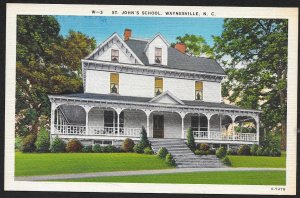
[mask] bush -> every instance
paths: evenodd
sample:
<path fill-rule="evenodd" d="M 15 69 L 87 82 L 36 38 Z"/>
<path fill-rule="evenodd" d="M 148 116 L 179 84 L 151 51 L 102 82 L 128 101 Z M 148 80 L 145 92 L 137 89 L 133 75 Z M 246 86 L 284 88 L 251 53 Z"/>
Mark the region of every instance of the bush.
<path fill-rule="evenodd" d="M 41 128 L 41 129 L 38 134 L 37 137 L 36 142 L 35 140 L 36 151 L 39 152 L 49 152 L 50 142 L 49 132 L 44 128 Z"/>
<path fill-rule="evenodd" d="M 243 145 L 241 146 L 240 146 L 237 152 L 238 155 L 250 155 L 250 147 L 247 145 Z"/>
<path fill-rule="evenodd" d="M 80 141 L 76 139 L 72 139 L 67 143 L 66 150 L 68 152 L 79 152 L 81 151 L 83 147 Z"/>
<path fill-rule="evenodd" d="M 125 152 L 132 152 L 133 150 L 134 145 L 135 145 L 133 140 L 129 138 L 127 138 L 123 141 L 122 148 Z"/>
<path fill-rule="evenodd" d="M 257 144 L 253 144 L 250 149 L 250 154 L 254 156 L 257 155 L 258 145 Z"/>
<path fill-rule="evenodd" d="M 227 156 L 223 158 L 222 161 L 225 165 L 230 166 L 231 166 L 231 162 L 229 158 L 229 156 L 228 158 Z"/>
<path fill-rule="evenodd" d="M 195 147 L 195 142 L 192 130 L 191 129 L 190 127 L 187 132 L 187 146 L 193 151 L 194 151 L 196 146 Z"/>
<path fill-rule="evenodd" d="M 144 151 L 144 150 L 141 144 L 136 144 L 133 148 L 134 152 L 137 153 L 143 153 Z"/>
<path fill-rule="evenodd" d="M 92 150 L 94 151 L 92 152 L 98 153 L 102 152 L 102 148 L 101 148 L 100 144 L 94 144 Z"/>
<path fill-rule="evenodd" d="M 147 135 L 146 129 L 144 127 L 143 125 L 141 133 L 141 138 L 139 143 L 143 149 L 144 149 L 150 146 L 150 145 Z"/>
<path fill-rule="evenodd" d="M 66 145 L 64 141 L 58 137 L 56 136 L 52 143 L 50 147 L 50 151 L 54 153 L 65 152 L 66 148 Z"/>
<path fill-rule="evenodd" d="M 272 149 L 271 148 L 270 155 L 276 157 L 282 156 L 281 155 L 281 150 L 276 148 Z"/>
<path fill-rule="evenodd" d="M 91 145 L 87 145 L 89 146 L 85 146 L 82 148 L 82 152 L 87 153 L 92 153 L 93 152 L 92 147 Z"/>
<path fill-rule="evenodd" d="M 226 155 L 226 149 L 223 147 L 221 147 L 217 149 L 216 152 L 216 156 L 221 159 L 222 157 L 223 159 Z"/>
<path fill-rule="evenodd" d="M 228 155 L 232 155 L 233 154 L 233 150 L 229 148 L 226 153 Z"/>
<path fill-rule="evenodd" d="M 157 156 L 163 159 L 165 158 L 168 153 L 168 151 L 165 147 L 161 147 L 163 148 L 160 148 L 157 154 Z"/>
<path fill-rule="evenodd" d="M 17 150 L 21 150 L 22 144 L 22 140 L 21 136 L 16 135 L 15 140 L 15 149 Z"/>
<path fill-rule="evenodd" d="M 176 163 L 173 157 L 169 152 L 168 155 L 167 153 L 165 160 L 166 158 L 166 163 L 170 166 L 176 166 Z"/>
<path fill-rule="evenodd" d="M 270 154 L 270 148 L 264 148 L 262 155 L 265 156 L 269 156 Z"/>
<path fill-rule="evenodd" d="M 258 147 L 256 154 L 258 156 L 263 156 L 263 148 L 262 147 Z"/>
<path fill-rule="evenodd" d="M 107 153 L 111 153 L 118 152 L 118 148 L 112 145 L 108 145 L 103 148 L 103 152 Z"/>
<path fill-rule="evenodd" d="M 209 152 L 209 154 L 214 155 L 216 154 L 216 149 L 210 149 Z"/>
<path fill-rule="evenodd" d="M 36 139 L 36 135 L 31 133 L 31 134 L 28 135 L 24 138 L 23 138 L 21 146 L 21 151 L 24 152 L 34 152 L 36 149 L 35 143 L 34 145 Z"/>
<path fill-rule="evenodd" d="M 152 151 L 151 147 L 148 147 L 144 149 L 144 153 L 147 154 L 153 154 L 153 149 Z"/>
<path fill-rule="evenodd" d="M 209 145 L 205 143 L 201 143 L 199 147 L 200 150 L 207 151 L 210 149 Z"/>
<path fill-rule="evenodd" d="M 202 151 L 198 149 L 197 148 L 194 152 L 195 155 L 201 155 Z"/>

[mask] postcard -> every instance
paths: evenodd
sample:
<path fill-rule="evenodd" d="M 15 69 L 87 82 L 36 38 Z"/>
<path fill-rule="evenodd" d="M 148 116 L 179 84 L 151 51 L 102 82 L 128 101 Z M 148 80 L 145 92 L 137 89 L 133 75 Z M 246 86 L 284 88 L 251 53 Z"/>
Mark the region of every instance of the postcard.
<path fill-rule="evenodd" d="M 5 136 L 5 190 L 24 191 L 114 192 L 205 194 L 245 194 L 294 195 L 296 191 L 297 90 L 298 8 L 279 8 L 156 6 L 35 4 L 7 4 L 7 8 Z"/>

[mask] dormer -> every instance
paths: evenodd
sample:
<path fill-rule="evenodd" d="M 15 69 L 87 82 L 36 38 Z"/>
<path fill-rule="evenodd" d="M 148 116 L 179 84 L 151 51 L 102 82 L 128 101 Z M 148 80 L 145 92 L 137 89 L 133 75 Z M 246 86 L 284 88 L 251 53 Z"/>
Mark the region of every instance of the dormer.
<path fill-rule="evenodd" d="M 169 44 L 164 38 L 161 34 L 157 34 L 151 41 L 149 41 L 144 50 L 145 53 L 148 58 L 149 64 L 152 65 L 167 65 L 168 63 L 168 47 L 170 46 Z"/>

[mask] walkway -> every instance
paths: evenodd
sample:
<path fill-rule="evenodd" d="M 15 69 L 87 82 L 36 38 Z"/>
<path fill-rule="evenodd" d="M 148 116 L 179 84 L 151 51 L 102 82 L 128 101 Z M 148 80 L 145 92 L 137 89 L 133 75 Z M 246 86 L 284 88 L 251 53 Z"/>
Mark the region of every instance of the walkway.
<path fill-rule="evenodd" d="M 283 168 L 233 168 L 227 167 L 225 168 L 183 168 L 175 169 L 177 168 L 172 169 L 150 170 L 128 171 L 103 172 L 85 173 L 69 174 L 49 175 L 37 176 L 33 176 L 15 177 L 16 182 L 17 181 L 35 181 L 56 180 L 78 179 L 81 178 L 101 177 L 120 176 L 141 175 L 163 174 L 174 173 L 179 173 L 200 172 L 210 172 L 231 171 L 270 171 L 274 170 L 279 171 L 284 171 L 287 169 Z"/>

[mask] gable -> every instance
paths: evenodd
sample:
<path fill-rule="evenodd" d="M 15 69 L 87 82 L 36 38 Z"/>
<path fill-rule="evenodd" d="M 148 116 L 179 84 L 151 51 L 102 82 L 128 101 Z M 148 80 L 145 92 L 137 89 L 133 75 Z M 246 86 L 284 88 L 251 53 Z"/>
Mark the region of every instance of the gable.
<path fill-rule="evenodd" d="M 157 64 L 155 61 L 155 49 L 157 48 L 161 49 L 162 53 L 162 60 L 161 65 L 167 65 L 168 63 L 168 49 L 169 45 L 163 37 L 159 34 L 158 34 L 146 45 L 145 50 L 145 54 L 146 54 L 148 58 L 149 64 Z"/>
<path fill-rule="evenodd" d="M 171 93 L 168 91 L 165 92 L 155 97 L 148 102 L 155 103 L 170 104 L 179 105 L 179 104 L 183 105 L 184 103 L 179 99 Z"/>
<path fill-rule="evenodd" d="M 94 50 L 90 55 L 86 57 L 86 59 L 91 60 L 111 61 L 111 51 L 112 49 L 119 50 L 119 63 L 136 64 L 144 65 L 143 64 L 142 62 L 136 55 L 120 37 L 117 33 L 115 33 L 105 41 Z"/>

